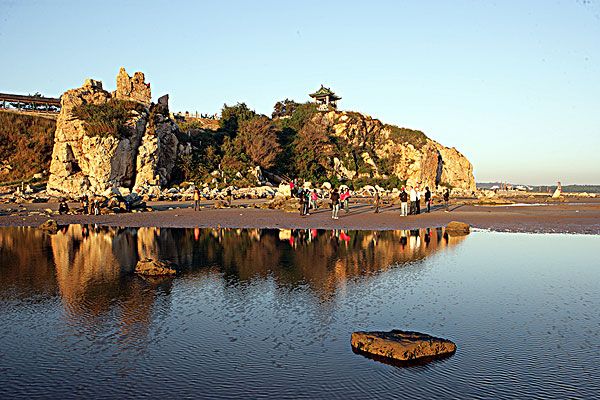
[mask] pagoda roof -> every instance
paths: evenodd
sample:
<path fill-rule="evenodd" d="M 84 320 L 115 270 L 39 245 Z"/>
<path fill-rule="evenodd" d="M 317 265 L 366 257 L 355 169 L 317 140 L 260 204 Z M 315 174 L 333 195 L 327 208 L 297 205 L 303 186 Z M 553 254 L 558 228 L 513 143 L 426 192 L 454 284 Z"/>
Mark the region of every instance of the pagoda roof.
<path fill-rule="evenodd" d="M 322 85 L 321 85 L 320 89 L 318 89 L 315 93 L 309 94 L 310 97 L 317 98 L 329 96 L 333 100 L 339 100 L 342 98 L 338 96 L 329 88 L 327 88 Z"/>

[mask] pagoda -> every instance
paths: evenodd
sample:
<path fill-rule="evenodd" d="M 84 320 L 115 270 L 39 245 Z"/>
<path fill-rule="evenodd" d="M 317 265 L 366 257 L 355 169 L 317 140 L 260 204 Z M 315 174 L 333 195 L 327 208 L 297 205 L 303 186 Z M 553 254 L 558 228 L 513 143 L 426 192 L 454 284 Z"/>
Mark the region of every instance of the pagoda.
<path fill-rule="evenodd" d="M 313 98 L 318 105 L 317 109 L 320 111 L 327 111 L 331 109 L 337 109 L 337 101 L 342 98 L 338 96 L 329 88 L 327 88 L 321 85 L 320 89 L 313 93 L 308 95 Z"/>

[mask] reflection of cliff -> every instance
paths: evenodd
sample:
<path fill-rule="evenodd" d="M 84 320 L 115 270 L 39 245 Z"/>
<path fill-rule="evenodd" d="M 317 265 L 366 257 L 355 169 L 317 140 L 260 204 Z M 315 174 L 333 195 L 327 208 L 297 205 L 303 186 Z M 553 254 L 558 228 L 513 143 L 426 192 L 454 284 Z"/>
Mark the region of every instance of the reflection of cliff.
<path fill-rule="evenodd" d="M 227 229 L 95 228 L 84 226 L 70 226 L 49 237 L 34 229 L 20 228 L 0 229 L 0 284 L 0 295 L 5 287 L 17 286 L 21 290 L 32 290 L 38 293 L 42 289 L 52 293 L 57 287 L 69 317 L 94 323 L 97 318 L 109 313 L 117 313 L 121 319 L 120 330 L 129 337 L 133 332 L 141 338 L 145 337 L 153 315 L 158 309 L 167 309 L 172 279 L 156 283 L 149 282 L 130 274 L 139 258 L 167 259 L 177 263 L 182 273 L 201 274 L 223 273 L 226 284 L 266 278 L 274 279 L 278 285 L 294 286 L 308 284 L 320 298 L 330 298 L 350 280 L 367 276 L 424 258 L 440 250 L 458 243 L 464 238 L 448 238 L 441 229 L 402 231 L 355 231 Z"/>
<path fill-rule="evenodd" d="M 43 238 L 47 237 L 40 231 L 22 227 L 7 227 L 0 229 L 0 298 L 4 297 L 2 293 L 8 290 L 14 290 L 13 295 L 25 294 L 29 291 L 33 291 L 37 294 L 53 294 L 56 289 L 54 278 L 54 270 L 49 252 L 49 243 Z"/>
<path fill-rule="evenodd" d="M 183 268 L 193 270 L 215 267 L 233 279 L 243 281 L 258 277 L 271 276 L 281 283 L 290 284 L 308 283 L 321 294 L 332 294 L 339 285 L 343 285 L 346 280 L 383 271 L 396 265 L 422 259 L 442 249 L 460 242 L 463 238 L 448 238 L 442 228 L 407 231 L 351 231 L 293 230 L 272 230 L 210 229 L 200 230 L 170 229 L 168 235 L 162 230 L 160 235 L 156 237 L 159 257 L 172 259 Z"/>
<path fill-rule="evenodd" d="M 142 229 L 90 228 L 86 226 L 69 226 L 50 238 L 51 247 L 56 271 L 56 278 L 62 299 L 71 317 L 94 324 L 96 317 L 115 312 L 121 316 L 121 334 L 130 338 L 134 336 L 143 340 L 146 336 L 150 324 L 155 297 L 156 284 L 148 283 L 131 276 L 140 254 L 147 258 L 156 254 L 155 230 L 148 231 Z M 170 284 L 166 283 L 165 293 L 169 292 Z M 159 284 L 164 287 L 164 282 Z"/>

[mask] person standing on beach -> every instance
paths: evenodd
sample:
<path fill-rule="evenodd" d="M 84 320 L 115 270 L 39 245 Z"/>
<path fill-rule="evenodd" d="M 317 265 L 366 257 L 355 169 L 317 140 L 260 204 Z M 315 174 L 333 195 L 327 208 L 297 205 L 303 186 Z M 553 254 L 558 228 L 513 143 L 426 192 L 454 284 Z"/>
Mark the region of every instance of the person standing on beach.
<path fill-rule="evenodd" d="M 349 203 L 350 193 L 349 188 L 346 188 L 343 193 L 341 197 L 341 200 L 343 200 L 343 207 L 346 213 L 350 212 L 349 211 Z"/>
<path fill-rule="evenodd" d="M 331 197 L 332 215 L 332 219 L 336 219 L 335 220 L 339 219 L 338 216 L 340 205 L 340 194 L 339 194 L 337 189 L 334 188 L 332 193 L 331 194 L 330 199 Z"/>
<path fill-rule="evenodd" d="M 312 207 L 315 211 L 317 209 L 317 205 L 318 195 L 316 189 L 313 189 L 313 190 L 310 195 L 311 195 L 311 209 Z"/>
<path fill-rule="evenodd" d="M 84 195 L 83 198 L 82 202 L 83 210 L 83 214 L 86 215 L 90 214 L 90 208 L 89 199 L 87 195 Z"/>
<path fill-rule="evenodd" d="M 443 196 L 445 207 L 445 212 L 449 212 L 448 203 L 449 203 L 450 193 L 449 189 L 446 189 Z"/>
<path fill-rule="evenodd" d="M 231 187 L 230 186 L 227 190 L 227 197 L 228 207 L 231 207 L 233 198 Z"/>
<path fill-rule="evenodd" d="M 421 193 L 420 186 L 417 186 L 416 189 L 416 213 L 417 215 L 420 214 L 420 203 Z"/>
<path fill-rule="evenodd" d="M 430 190 L 428 186 L 426 186 L 425 191 L 425 202 L 427 209 L 427 213 L 430 213 L 431 199 L 431 194 Z"/>
<path fill-rule="evenodd" d="M 339 193 L 340 199 L 339 197 L 340 203 L 340 207 L 342 210 L 344 206 L 344 202 L 346 197 L 346 193 L 345 188 L 344 189 L 340 189 L 340 195 Z"/>
<path fill-rule="evenodd" d="M 375 209 L 374 213 L 379 213 L 380 201 L 380 197 L 378 189 L 377 191 L 376 189 L 374 197 Z"/>
<path fill-rule="evenodd" d="M 199 209 L 200 192 L 199 191 L 197 187 L 194 190 L 193 194 L 194 202 L 194 211 L 198 211 Z"/>
<path fill-rule="evenodd" d="M 303 216 L 305 215 L 305 197 L 302 188 L 301 188 L 299 189 L 298 190 L 297 195 L 300 205 L 300 215 Z"/>
<path fill-rule="evenodd" d="M 408 195 L 404 187 L 403 186 L 400 193 L 401 209 L 401 216 L 407 216 L 408 214 Z"/>
<path fill-rule="evenodd" d="M 410 215 L 414 215 L 416 213 L 416 209 L 417 195 L 415 188 L 411 186 L 410 189 L 409 195 L 410 203 L 410 208 L 409 213 Z"/>
<path fill-rule="evenodd" d="M 310 190 L 307 189 L 303 191 L 303 195 L 302 196 L 304 199 L 304 215 L 310 215 L 309 210 L 310 208 L 311 194 Z"/>

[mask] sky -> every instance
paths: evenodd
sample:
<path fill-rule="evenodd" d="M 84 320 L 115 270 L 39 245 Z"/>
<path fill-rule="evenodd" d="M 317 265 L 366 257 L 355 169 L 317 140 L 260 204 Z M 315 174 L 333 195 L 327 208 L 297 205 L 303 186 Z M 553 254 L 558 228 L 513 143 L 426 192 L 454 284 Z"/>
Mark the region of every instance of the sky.
<path fill-rule="evenodd" d="M 86 77 L 102 80 L 106 90 L 114 90 L 117 71 L 123 65 L 130 74 L 142 70 L 151 84 L 154 98 L 169 93 L 171 111 L 219 112 L 224 103 L 244 102 L 260 113 L 270 115 L 276 101 L 288 98 L 303 102 L 311 99 L 307 96 L 324 84 L 341 96 L 340 109 L 358 111 L 389 123 L 422 131 L 444 145 L 457 148 L 472 162 L 477 182 L 502 181 L 532 184 L 575 183 L 600 185 L 600 0 L 480 1 L 262 1 L 52 1 L 0 0 L 0 92 L 23 94 L 39 92 L 47 96 L 59 96 L 67 89 L 80 87 Z"/>

